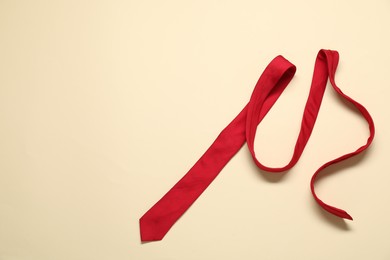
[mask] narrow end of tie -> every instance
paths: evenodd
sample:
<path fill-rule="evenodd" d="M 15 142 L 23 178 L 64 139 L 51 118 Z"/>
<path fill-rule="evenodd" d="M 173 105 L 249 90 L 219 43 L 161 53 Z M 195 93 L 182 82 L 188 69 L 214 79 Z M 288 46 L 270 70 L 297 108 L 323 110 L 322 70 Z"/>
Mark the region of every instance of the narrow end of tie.
<path fill-rule="evenodd" d="M 345 211 L 341 209 L 325 204 L 321 206 L 323 207 L 323 208 L 334 215 L 335 215 L 342 218 L 346 219 L 353 220 L 352 216 L 350 215 Z"/>
<path fill-rule="evenodd" d="M 344 212 L 346 213 L 346 216 L 344 218 L 348 219 L 352 221 L 353 221 L 352 215 L 351 217 L 348 213 Z"/>
<path fill-rule="evenodd" d="M 141 241 L 143 242 L 147 242 L 158 241 L 162 240 L 166 233 L 161 228 L 158 221 L 156 219 L 156 221 L 146 218 L 148 217 L 143 216 L 139 221 L 140 225 L 140 231 Z"/>

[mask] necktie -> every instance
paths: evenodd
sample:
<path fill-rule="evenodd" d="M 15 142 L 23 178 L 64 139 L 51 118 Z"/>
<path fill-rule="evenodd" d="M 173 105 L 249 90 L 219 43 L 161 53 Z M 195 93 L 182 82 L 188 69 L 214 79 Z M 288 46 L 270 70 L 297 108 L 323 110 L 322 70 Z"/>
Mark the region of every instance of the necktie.
<path fill-rule="evenodd" d="M 335 82 L 335 74 L 339 59 L 338 51 L 326 50 L 320 50 L 317 56 L 309 95 L 305 106 L 299 133 L 291 160 L 285 167 L 273 168 L 265 166 L 257 160 L 254 149 L 254 143 L 257 126 L 263 119 L 282 93 L 295 74 L 296 67 L 282 56 L 278 56 L 270 62 L 259 79 L 248 103 L 244 108 L 220 134 L 209 148 L 182 179 L 181 179 L 150 209 L 140 218 L 141 241 L 154 241 L 161 240 L 173 225 L 210 184 L 229 161 L 241 148 L 246 143 L 256 165 L 262 170 L 272 172 L 281 172 L 292 168 L 298 161 L 308 141 L 314 126 L 321 104 L 328 78 L 334 90 L 343 98 L 355 106 L 368 123 L 370 134 L 366 143 L 354 151 L 339 157 L 322 165 L 312 176 L 310 185 L 313 196 L 317 203 L 325 210 L 339 217 L 352 220 L 351 216 L 343 210 L 329 205 L 318 198 L 314 189 L 314 184 L 318 175 L 322 170 L 335 163 L 345 160 L 362 152 L 369 147 L 374 137 L 375 129 L 373 121 L 369 113 L 362 105 L 346 95 L 338 88 Z"/>

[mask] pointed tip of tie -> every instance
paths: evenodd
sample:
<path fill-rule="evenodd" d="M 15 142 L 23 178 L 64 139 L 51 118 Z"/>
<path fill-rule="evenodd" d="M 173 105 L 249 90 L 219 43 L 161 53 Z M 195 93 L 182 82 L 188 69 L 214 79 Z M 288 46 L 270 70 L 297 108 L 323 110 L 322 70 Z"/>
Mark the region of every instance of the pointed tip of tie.
<path fill-rule="evenodd" d="M 347 213 L 346 211 L 339 209 L 336 210 L 338 211 L 330 212 L 337 216 L 342 218 L 347 219 L 352 221 L 353 220 L 352 216 Z"/>
<path fill-rule="evenodd" d="M 144 243 L 152 242 L 161 241 L 162 239 L 163 238 L 152 236 L 154 235 L 145 235 L 141 233 L 141 242 Z"/>
<path fill-rule="evenodd" d="M 166 233 L 160 228 L 159 227 L 158 223 L 154 222 L 143 217 L 139 220 L 140 226 L 140 230 L 141 242 L 147 242 L 158 241 L 162 240 Z"/>
<path fill-rule="evenodd" d="M 320 205 L 327 211 L 332 214 L 341 218 L 347 219 L 349 220 L 353 220 L 352 216 L 347 213 L 347 212 L 343 210 L 323 203 Z"/>
<path fill-rule="evenodd" d="M 155 234 L 151 233 L 144 232 L 141 228 L 141 242 L 146 242 L 161 241 L 163 237 L 164 236 L 159 236 Z"/>
<path fill-rule="evenodd" d="M 347 212 L 343 212 L 345 213 L 344 216 L 341 216 L 345 219 L 348 219 L 352 221 L 353 221 L 353 219 L 351 215 L 350 216 Z"/>

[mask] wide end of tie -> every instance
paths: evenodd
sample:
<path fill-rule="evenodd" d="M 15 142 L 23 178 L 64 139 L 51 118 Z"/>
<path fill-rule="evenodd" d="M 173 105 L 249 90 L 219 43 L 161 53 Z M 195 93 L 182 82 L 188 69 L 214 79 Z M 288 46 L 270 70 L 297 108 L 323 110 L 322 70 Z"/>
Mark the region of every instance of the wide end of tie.
<path fill-rule="evenodd" d="M 158 220 L 152 220 L 145 217 L 141 217 L 139 221 L 140 225 L 140 231 L 141 241 L 143 242 L 147 242 L 158 241 L 162 240 L 166 233 L 164 230 L 162 230 Z"/>

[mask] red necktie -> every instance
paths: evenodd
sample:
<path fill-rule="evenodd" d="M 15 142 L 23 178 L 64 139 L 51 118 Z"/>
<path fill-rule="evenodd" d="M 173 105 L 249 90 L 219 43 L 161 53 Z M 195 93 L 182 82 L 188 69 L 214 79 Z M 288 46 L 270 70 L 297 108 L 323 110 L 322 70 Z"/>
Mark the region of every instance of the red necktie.
<path fill-rule="evenodd" d="M 343 98 L 355 106 L 366 120 L 369 126 L 370 135 L 366 143 L 355 151 L 351 152 L 326 163 L 315 172 L 311 180 L 311 190 L 314 198 L 320 206 L 329 212 L 339 217 L 352 220 L 351 216 L 345 211 L 326 204 L 317 197 L 314 190 L 314 183 L 320 171 L 331 165 L 356 155 L 368 148 L 373 139 L 375 131 L 373 120 L 368 112 L 363 106 L 346 95 L 337 87 L 334 78 L 339 59 L 338 51 L 320 50 L 317 56 L 310 91 L 304 111 L 300 131 L 291 160 L 286 166 L 278 168 L 271 168 L 263 165 L 257 160 L 254 150 L 254 142 L 257 126 L 266 115 L 293 77 L 296 70 L 295 66 L 281 56 L 277 56 L 266 68 L 256 85 L 249 102 L 233 121 L 222 131 L 210 147 L 181 180 L 176 183 L 156 204 L 141 217 L 140 221 L 141 241 L 152 241 L 161 240 L 173 225 L 210 184 L 229 161 L 246 142 L 255 163 L 260 169 L 271 172 L 281 172 L 292 168 L 298 161 L 305 147 L 313 129 L 321 104 L 328 78 L 334 90 Z"/>

